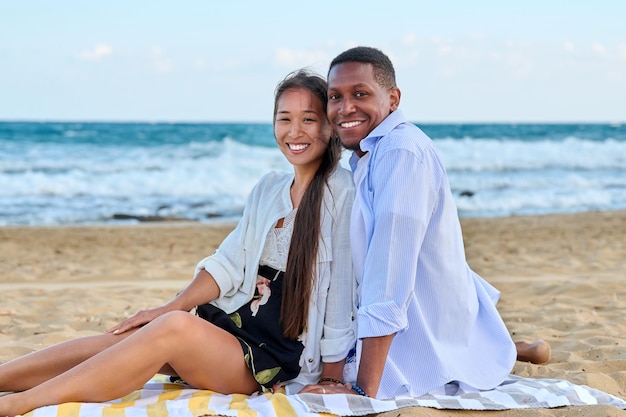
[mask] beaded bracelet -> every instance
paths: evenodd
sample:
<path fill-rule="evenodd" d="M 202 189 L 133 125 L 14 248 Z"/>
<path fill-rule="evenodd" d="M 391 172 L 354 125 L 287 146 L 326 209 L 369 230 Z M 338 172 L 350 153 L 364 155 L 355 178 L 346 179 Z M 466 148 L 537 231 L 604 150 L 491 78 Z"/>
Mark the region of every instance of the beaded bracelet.
<path fill-rule="evenodd" d="M 323 377 L 319 379 L 318 383 L 325 382 L 330 382 L 341 385 L 343 382 L 337 379 L 328 377 Z"/>
<path fill-rule="evenodd" d="M 366 392 L 355 383 L 353 383 L 352 386 L 352 390 L 356 392 L 358 394 L 365 397 L 369 397 Z"/>

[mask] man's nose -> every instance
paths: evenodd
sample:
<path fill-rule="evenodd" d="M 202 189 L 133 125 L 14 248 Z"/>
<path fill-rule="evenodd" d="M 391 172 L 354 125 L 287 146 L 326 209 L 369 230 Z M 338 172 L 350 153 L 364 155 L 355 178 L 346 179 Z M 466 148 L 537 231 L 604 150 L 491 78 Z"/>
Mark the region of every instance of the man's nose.
<path fill-rule="evenodd" d="M 354 105 L 353 101 L 349 98 L 344 98 L 341 102 L 339 108 L 339 113 L 342 115 L 351 114 L 354 110 Z"/>

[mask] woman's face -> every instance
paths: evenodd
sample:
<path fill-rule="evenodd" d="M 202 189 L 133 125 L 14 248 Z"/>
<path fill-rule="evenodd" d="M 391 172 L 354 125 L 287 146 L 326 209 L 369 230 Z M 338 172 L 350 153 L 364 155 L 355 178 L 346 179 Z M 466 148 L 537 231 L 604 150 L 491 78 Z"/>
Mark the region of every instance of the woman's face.
<path fill-rule="evenodd" d="M 316 170 L 319 166 L 328 145 L 332 130 L 327 118 L 321 100 L 305 88 L 287 89 L 279 98 L 277 104 L 277 110 L 274 122 L 274 132 L 276 140 L 280 149 L 290 163 L 296 167 L 309 168 Z"/>

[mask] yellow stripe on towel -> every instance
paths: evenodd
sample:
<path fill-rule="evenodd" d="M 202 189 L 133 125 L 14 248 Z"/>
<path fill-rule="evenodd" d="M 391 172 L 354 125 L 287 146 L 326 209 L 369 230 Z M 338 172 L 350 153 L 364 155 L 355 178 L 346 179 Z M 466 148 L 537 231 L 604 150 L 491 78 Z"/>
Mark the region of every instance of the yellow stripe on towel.
<path fill-rule="evenodd" d="M 129 403 L 124 403 L 122 404 L 113 404 L 106 407 L 102 408 L 102 412 L 101 417 L 125 417 L 125 410 Z M 59 413 L 58 416 L 67 417 L 63 414 Z"/>
<path fill-rule="evenodd" d="M 243 417 L 257 417 L 258 415 L 257 411 L 251 408 L 248 403 L 250 396 L 241 394 L 231 394 L 232 399 L 230 405 L 230 409 L 238 411 L 237 415 Z"/>
<path fill-rule="evenodd" d="M 193 393 L 188 401 L 188 406 L 191 413 L 195 416 L 216 415 L 216 413 L 209 410 L 209 404 L 211 400 L 212 396 L 212 391 L 201 390 Z"/>
<path fill-rule="evenodd" d="M 182 392 L 183 391 L 179 389 L 175 391 L 165 391 L 166 387 L 164 387 L 164 392 L 158 395 L 157 403 L 150 404 L 146 405 L 146 417 L 169 417 L 169 411 L 167 407 L 167 401 L 175 400 L 179 397 Z"/>
<path fill-rule="evenodd" d="M 276 416 L 296 416 L 297 414 L 291 405 L 286 395 L 281 393 L 277 393 L 275 394 L 266 394 L 266 397 L 269 398 L 273 406 Z"/>
<path fill-rule="evenodd" d="M 24 417 L 93 417 L 127 417 L 127 413 L 149 417 L 170 417 L 170 411 L 176 415 L 182 414 L 196 417 L 214 415 L 222 415 L 226 412 L 235 414 L 239 417 L 297 417 L 300 403 L 291 403 L 292 399 L 281 392 L 249 396 L 241 394 L 226 395 L 206 390 L 197 390 L 181 384 L 173 384 L 161 376 L 157 376 L 142 388 L 122 398 L 104 403 L 70 403 L 54 406 L 44 407 L 29 413 Z M 324 417 L 337 417 L 329 414 Z M 317 415 L 311 412 L 311 416 Z"/>
<path fill-rule="evenodd" d="M 168 391 L 166 386 L 165 388 L 164 386 L 164 392 L 158 396 L 158 402 L 170 400 L 174 400 L 174 399 L 178 398 L 183 391 L 178 387 L 177 386 L 175 390 Z"/>
<path fill-rule="evenodd" d="M 80 412 L 81 404 L 79 403 L 67 403 L 58 406 L 57 415 L 57 416 L 68 417 L 78 417 L 80 416 Z"/>

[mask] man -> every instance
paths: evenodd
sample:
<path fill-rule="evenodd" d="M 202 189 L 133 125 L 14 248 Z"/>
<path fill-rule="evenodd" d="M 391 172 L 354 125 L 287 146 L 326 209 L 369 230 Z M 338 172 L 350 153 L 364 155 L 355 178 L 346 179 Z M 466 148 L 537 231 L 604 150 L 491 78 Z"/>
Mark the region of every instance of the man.
<path fill-rule="evenodd" d="M 389 398 L 404 395 L 417 396 L 439 389 L 452 382 L 479 389 L 490 389 L 500 384 L 510 373 L 516 358 L 516 347 L 495 306 L 500 293 L 471 270 L 466 261 L 460 224 L 445 170 L 430 139 L 416 126 L 405 119 L 399 108 L 401 93 L 396 85 L 394 68 L 388 57 L 376 48 L 356 47 L 339 54 L 330 64 L 328 76 L 329 100 L 327 112 L 345 147 L 355 151 L 350 161 L 354 174 L 356 193 L 351 222 L 351 241 L 355 271 L 359 286 L 358 336 L 361 341 L 358 374 L 351 392 L 378 398 Z M 322 392 L 342 392 L 343 386 L 327 387 Z"/>

